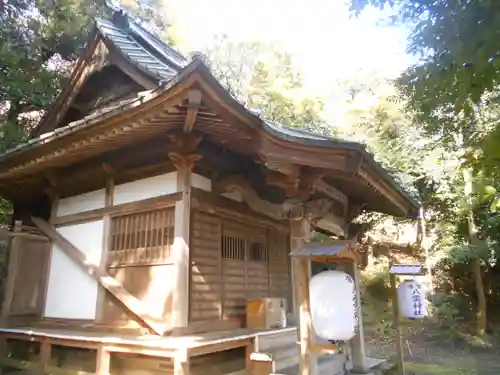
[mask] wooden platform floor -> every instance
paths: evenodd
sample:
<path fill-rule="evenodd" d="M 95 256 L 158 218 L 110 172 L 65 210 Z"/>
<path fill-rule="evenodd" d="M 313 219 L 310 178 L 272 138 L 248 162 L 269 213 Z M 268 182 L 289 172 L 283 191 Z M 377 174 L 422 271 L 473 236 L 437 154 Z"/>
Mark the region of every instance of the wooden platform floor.
<path fill-rule="evenodd" d="M 175 354 L 182 350 L 188 350 L 191 355 L 197 355 L 206 354 L 210 347 L 224 347 L 233 343 L 233 347 L 244 346 L 245 341 L 249 342 L 257 336 L 274 334 L 295 331 L 296 327 L 267 330 L 238 329 L 183 336 L 157 336 L 153 335 L 137 336 L 90 332 L 81 332 L 58 329 L 33 329 L 28 328 L 0 328 L 0 335 L 11 338 L 37 341 L 48 340 L 62 345 L 75 346 L 107 346 L 110 351 L 121 352 L 120 348 L 131 348 L 130 353 L 136 351 L 143 353 L 145 349 L 165 352 L 163 356 L 169 357 L 168 353 Z"/>

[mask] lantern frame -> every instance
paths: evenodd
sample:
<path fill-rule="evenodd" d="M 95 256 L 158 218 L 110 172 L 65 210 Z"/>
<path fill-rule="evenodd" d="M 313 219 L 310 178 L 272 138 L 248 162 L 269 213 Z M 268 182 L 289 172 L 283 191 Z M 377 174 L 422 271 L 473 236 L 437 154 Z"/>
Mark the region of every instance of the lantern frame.
<path fill-rule="evenodd" d="M 362 260 L 362 255 L 359 251 L 359 246 L 356 240 L 337 240 L 333 241 L 314 243 L 305 243 L 300 247 L 290 252 L 292 273 L 292 285 L 294 293 L 294 305 L 296 309 L 295 316 L 299 316 L 298 327 L 298 336 L 301 354 L 300 363 L 300 374 L 309 374 L 309 364 L 306 362 L 310 355 L 321 354 L 335 354 L 339 352 L 337 345 L 331 344 L 318 344 L 314 342 L 314 335 L 312 330 L 309 288 L 310 286 L 310 271 L 312 262 L 326 262 L 349 263 L 355 269 Z"/>
<path fill-rule="evenodd" d="M 420 264 L 391 264 L 389 268 L 390 281 L 392 298 L 393 315 L 396 340 L 396 346 L 398 358 L 397 365 L 399 375 L 405 375 L 403 349 L 401 327 L 403 325 L 401 321 L 401 315 L 399 307 L 397 288 L 397 276 L 426 276 L 425 268 Z"/>

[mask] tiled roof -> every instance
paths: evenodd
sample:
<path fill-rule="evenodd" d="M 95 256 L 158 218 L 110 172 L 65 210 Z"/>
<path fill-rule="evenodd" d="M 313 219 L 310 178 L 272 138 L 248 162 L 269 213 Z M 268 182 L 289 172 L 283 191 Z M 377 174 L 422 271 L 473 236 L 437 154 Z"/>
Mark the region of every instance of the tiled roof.
<path fill-rule="evenodd" d="M 178 73 L 189 62 L 182 55 L 167 45 L 161 42 L 133 21 L 129 19 L 128 27 L 119 27 L 111 21 L 100 18 L 96 18 L 95 22 L 99 31 L 106 40 L 110 42 L 130 61 L 143 71 L 154 77 L 158 80 L 167 80 Z"/>

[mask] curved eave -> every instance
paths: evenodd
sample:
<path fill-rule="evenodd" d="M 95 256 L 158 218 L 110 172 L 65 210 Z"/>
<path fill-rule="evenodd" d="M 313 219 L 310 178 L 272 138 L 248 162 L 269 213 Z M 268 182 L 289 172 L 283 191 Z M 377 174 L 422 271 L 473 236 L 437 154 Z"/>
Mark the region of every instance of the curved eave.
<path fill-rule="evenodd" d="M 334 148 L 358 152 L 365 162 L 371 167 L 376 174 L 382 176 L 385 181 L 386 181 L 407 200 L 408 200 L 414 209 L 418 209 L 419 203 L 402 188 L 394 179 L 385 168 L 375 161 L 373 155 L 366 150 L 363 144 L 355 142 L 341 140 L 334 138 L 318 136 L 314 134 L 308 134 L 300 135 L 301 132 L 282 128 L 263 120 L 264 130 L 283 140 L 293 143 L 305 145 L 310 145 L 318 147 Z"/>
<path fill-rule="evenodd" d="M 362 166 L 369 171 L 372 179 L 383 183 L 385 191 L 398 196 L 404 203 L 386 211 L 397 216 L 408 216 L 419 207 L 416 201 L 404 191 L 394 180 L 373 158 L 364 148 L 361 144 L 288 129 L 284 129 L 265 121 L 244 106 L 231 96 L 220 84 L 200 60 L 195 59 L 167 83 L 151 91 L 144 97 L 130 101 L 108 111 L 96 115 L 91 119 L 87 118 L 55 131 L 49 135 L 44 135 L 0 156 L 0 170 L 6 171 L 0 175 L 5 182 L 16 177 L 14 172 L 9 178 L 9 167 L 15 166 L 18 173 L 23 164 L 28 163 L 66 144 L 68 140 L 76 137 L 77 133 L 84 135 L 91 130 L 96 133 L 103 122 L 113 122 L 116 117 L 128 113 L 130 118 L 138 112 L 143 111 L 144 106 L 158 106 L 165 97 L 171 97 L 174 92 L 182 92 L 192 85 L 196 85 L 202 89 L 207 97 L 218 103 L 219 108 L 213 108 L 218 112 L 226 111 L 239 120 L 244 122 L 252 129 L 280 147 L 305 149 L 309 148 L 316 153 L 325 151 L 331 156 L 332 150 L 336 150 L 359 154 L 363 160 Z"/>
<path fill-rule="evenodd" d="M 309 147 L 314 147 L 352 151 L 360 155 L 363 161 L 375 174 L 375 176 L 381 179 L 389 185 L 391 189 L 405 201 L 408 207 L 408 210 L 402 210 L 399 215 L 394 212 L 395 216 L 406 216 L 415 217 L 420 205 L 410 194 L 408 194 L 380 164 L 374 160 L 373 155 L 369 153 L 361 143 L 353 142 L 306 132 L 281 127 L 265 120 L 261 118 L 238 101 L 221 85 L 204 64 L 200 64 L 202 65 L 197 69 L 207 81 L 216 94 L 228 104 L 243 117 L 247 119 L 249 124 L 261 129 L 270 136 L 288 143 L 293 147 L 293 145 L 299 145 Z"/>

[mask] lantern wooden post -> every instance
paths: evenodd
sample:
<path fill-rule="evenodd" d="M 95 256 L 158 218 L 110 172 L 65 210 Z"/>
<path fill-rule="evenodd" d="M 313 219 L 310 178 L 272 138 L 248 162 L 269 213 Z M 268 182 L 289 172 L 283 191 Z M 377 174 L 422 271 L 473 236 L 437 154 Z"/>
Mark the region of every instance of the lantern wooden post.
<path fill-rule="evenodd" d="M 318 344 L 314 342 L 310 303 L 310 269 L 311 261 L 324 262 L 333 261 L 337 261 L 341 259 L 356 263 L 357 257 L 353 249 L 353 241 L 335 241 L 324 243 L 311 243 L 307 244 L 305 240 L 306 236 L 305 233 L 309 231 L 309 224 L 304 220 L 293 221 L 291 227 L 291 246 L 292 250 L 290 254 L 292 258 L 292 286 L 294 294 L 294 311 L 298 319 L 297 323 L 298 327 L 298 334 L 300 349 L 300 368 L 299 375 L 317 375 L 317 364 L 316 359 L 319 354 L 333 354 L 337 349 L 336 345 L 326 344 Z"/>
<path fill-rule="evenodd" d="M 398 306 L 398 302 L 396 284 L 396 275 L 390 273 L 390 280 L 392 296 L 392 303 L 395 334 L 397 357 L 398 358 L 397 363 L 398 372 L 400 375 L 404 375 L 404 358 L 402 342 L 401 326 L 400 323 L 401 319 L 399 310 Z"/>
<path fill-rule="evenodd" d="M 398 276 L 419 276 L 424 275 L 424 271 L 421 265 L 392 264 L 389 269 L 390 279 L 390 283 L 392 295 L 393 323 L 395 330 L 395 336 L 397 355 L 397 370 L 400 375 L 405 375 L 403 346 L 402 342 L 401 323 L 401 317 L 398 298 L 396 278 Z"/>
<path fill-rule="evenodd" d="M 355 335 L 351 341 L 352 352 L 353 368 L 354 372 L 363 374 L 369 371 L 366 365 L 366 353 L 364 337 L 363 321 L 363 317 L 361 303 L 360 280 L 360 276 L 358 268 L 358 264 L 355 260 L 352 264 L 352 275 L 355 282 L 356 288 L 356 300 L 358 307 L 359 311 L 358 316 L 358 329 Z"/>

